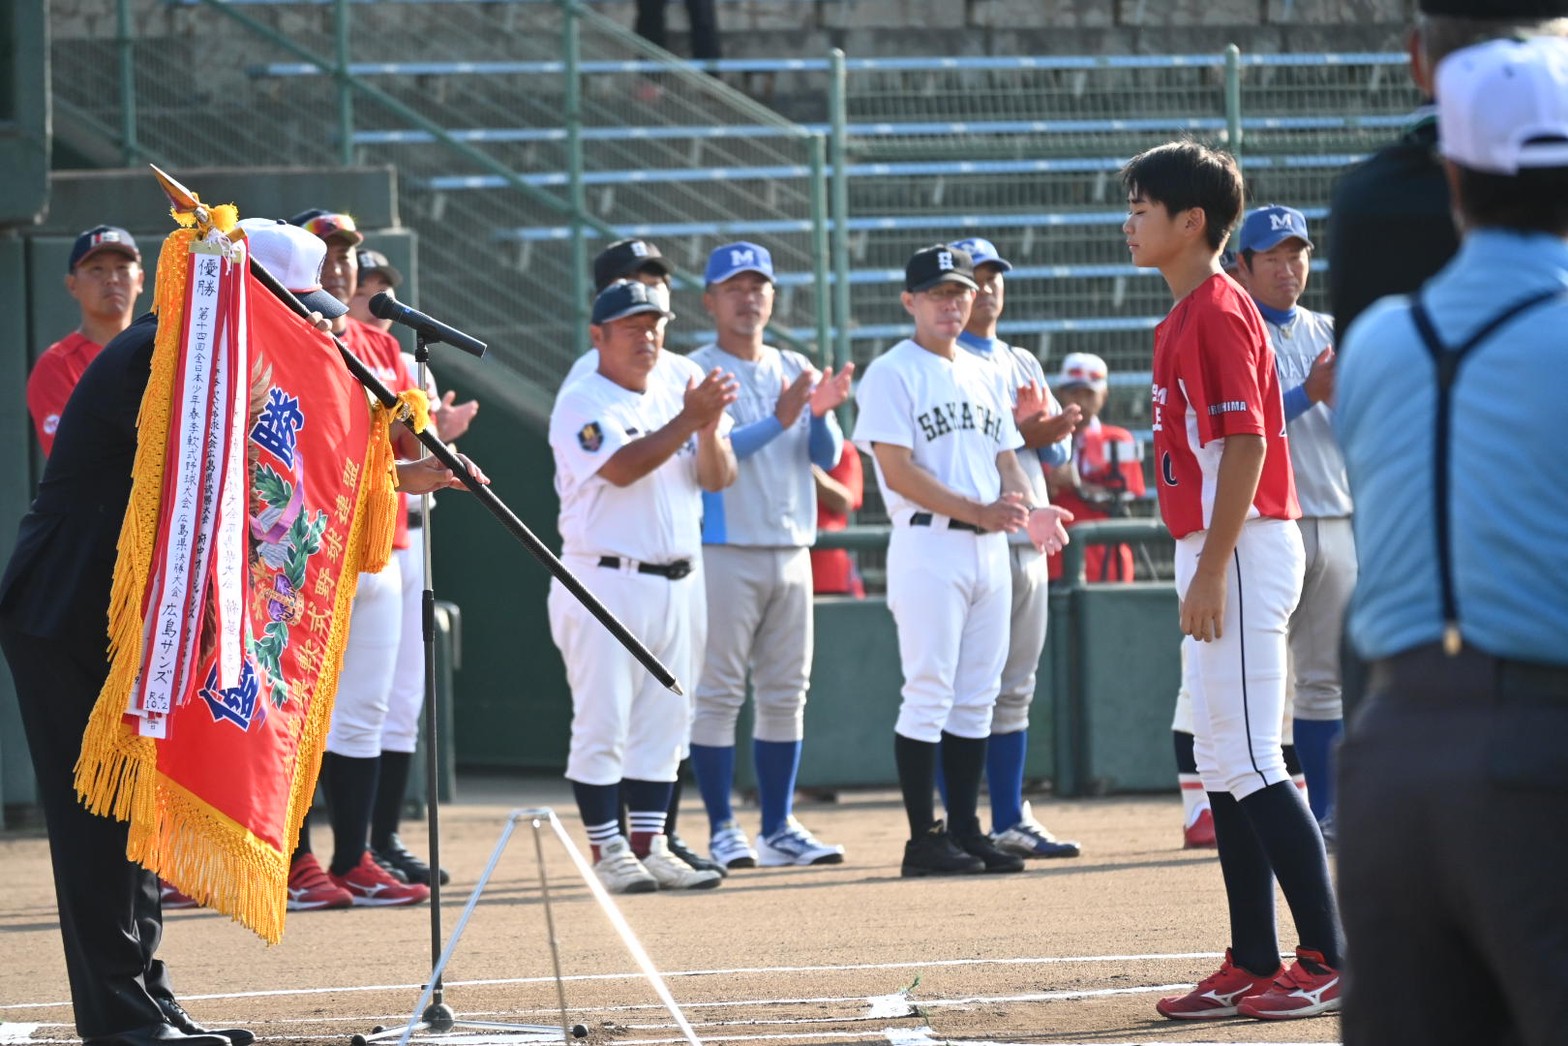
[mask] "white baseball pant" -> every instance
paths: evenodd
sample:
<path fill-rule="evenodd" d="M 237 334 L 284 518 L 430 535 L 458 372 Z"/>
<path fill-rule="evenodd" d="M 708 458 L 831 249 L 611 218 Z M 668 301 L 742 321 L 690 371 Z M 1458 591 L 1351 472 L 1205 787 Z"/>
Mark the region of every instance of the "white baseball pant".
<path fill-rule="evenodd" d="M 417 747 L 419 719 L 425 696 L 425 672 L 421 606 L 424 583 L 424 529 L 412 528 L 409 532 L 409 548 L 392 550 L 401 574 L 401 603 L 400 636 L 380 747 L 382 751 L 413 753 Z"/>
<path fill-rule="evenodd" d="M 754 698 L 754 738 L 768 742 L 800 742 L 812 654 L 812 575 L 809 550 L 803 547 L 756 547 L 707 544 L 702 552 L 709 615 L 705 660 L 696 693 L 691 741 L 701 745 L 727 747 L 735 745 L 735 727 L 745 696 L 749 670 Z"/>
<path fill-rule="evenodd" d="M 947 529 L 941 516 L 929 527 L 898 526 L 893 531 L 887 556 L 888 604 L 896 623 L 904 684 L 896 732 L 913 740 L 936 744 L 944 731 L 959 737 L 977 739 L 989 737 L 993 710 L 1007 653 L 1011 585 L 1006 536 Z"/>
<path fill-rule="evenodd" d="M 1305 561 L 1299 530 L 1293 521 L 1260 518 L 1246 522 L 1226 569 L 1227 592 L 1221 639 L 1208 642 L 1183 639 L 1187 665 L 1186 680 L 1192 703 L 1197 767 L 1207 792 L 1229 792 L 1239 800 L 1270 785 L 1289 780 L 1281 750 L 1281 723 L 1285 705 L 1287 625 L 1300 594 Z M 1177 593 L 1183 599 L 1195 573 L 1207 532 L 1200 531 L 1176 541 L 1175 568 Z"/>
<path fill-rule="evenodd" d="M 328 752 L 353 758 L 379 757 L 401 635 L 401 572 L 396 556 L 377 574 L 360 573 L 351 611 L 350 625 L 326 743 Z"/>
<path fill-rule="evenodd" d="M 1289 644 L 1292 660 L 1292 704 L 1295 716 L 1305 720 L 1337 720 L 1343 717 L 1341 662 L 1341 644 L 1346 611 L 1359 574 L 1351 518 L 1314 517 L 1298 519 L 1306 562 L 1301 600 L 1289 622 Z"/>
<path fill-rule="evenodd" d="M 1184 642 L 1181 648 L 1181 681 L 1176 699 L 1171 730 L 1191 734 L 1195 733 L 1191 694 L 1192 685 L 1189 679 L 1189 672 L 1195 671 L 1195 661 L 1187 656 L 1187 648 Z M 1293 721 L 1292 704 L 1288 697 L 1291 674 L 1289 670 L 1289 651 L 1287 647 L 1287 698 L 1284 702 L 1281 726 L 1281 745 L 1293 744 Z"/>
<path fill-rule="evenodd" d="M 1047 635 L 1048 613 L 1048 559 L 1031 545 L 1009 543 L 1008 552 L 1011 581 L 1010 638 L 991 726 L 991 734 L 1013 733 L 1028 728 L 1029 710 L 1035 693 L 1039 663 Z"/>
<path fill-rule="evenodd" d="M 547 599 L 552 635 L 564 658 L 573 698 L 573 716 L 566 778 L 586 784 L 609 785 L 627 779 L 673 782 L 690 737 L 691 701 L 663 686 L 556 580 Z M 600 567 L 597 558 L 570 556 L 562 560 L 604 606 L 664 664 L 676 672 L 692 664 L 693 615 L 701 605 L 701 569 L 679 580 L 637 573 L 626 561 L 620 568 Z"/>

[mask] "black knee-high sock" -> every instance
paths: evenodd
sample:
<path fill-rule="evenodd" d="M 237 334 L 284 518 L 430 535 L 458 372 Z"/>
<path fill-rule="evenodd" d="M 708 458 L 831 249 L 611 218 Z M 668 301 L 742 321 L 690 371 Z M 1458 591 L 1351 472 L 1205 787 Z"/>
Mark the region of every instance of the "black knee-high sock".
<path fill-rule="evenodd" d="M 666 810 L 665 833 L 668 837 L 677 835 L 676 828 L 678 811 L 681 800 L 683 787 L 683 780 L 689 768 L 689 760 L 683 760 L 677 770 L 677 776 L 671 787 L 670 799 Z"/>
<path fill-rule="evenodd" d="M 1282 755 L 1287 773 L 1293 778 L 1301 776 L 1303 772 L 1295 744 L 1282 745 Z"/>
<path fill-rule="evenodd" d="M 372 813 L 369 841 L 373 848 L 382 849 L 388 845 L 392 836 L 397 833 L 413 760 L 413 753 L 384 751 L 380 755 L 379 773 Z"/>
<path fill-rule="evenodd" d="M 1290 907 L 1301 947 L 1322 953 L 1327 964 L 1337 969 L 1340 965 L 1343 940 L 1324 846 L 1318 825 L 1299 790 L 1289 780 L 1266 787 L 1240 801 L 1240 806 L 1250 822 Z"/>
<path fill-rule="evenodd" d="M 355 758 L 328 752 L 323 756 L 323 773 L 327 789 L 330 818 L 334 836 L 334 853 L 329 871 L 342 876 L 357 865 L 366 849 L 380 763 L 379 757 Z"/>
<path fill-rule="evenodd" d="M 1195 739 L 1193 734 L 1185 731 L 1173 730 L 1172 733 L 1175 758 L 1178 774 L 1197 775 L 1197 770 L 1194 747 Z"/>
<path fill-rule="evenodd" d="M 1228 792 L 1209 792 L 1220 864 L 1225 885 L 1231 925 L 1231 946 L 1233 962 L 1256 975 L 1266 975 L 1280 968 L 1275 917 L 1274 882 L 1268 855 L 1240 803 Z"/>
<path fill-rule="evenodd" d="M 935 775 L 939 744 L 916 741 L 895 732 L 895 761 L 912 840 L 929 831 L 935 823 L 934 802 Z"/>
<path fill-rule="evenodd" d="M 297 843 L 290 859 L 291 865 L 301 857 L 312 853 L 310 833 L 310 827 L 311 813 L 307 810 L 300 827 Z"/>
<path fill-rule="evenodd" d="M 980 788 L 984 773 L 988 738 L 969 739 L 944 732 L 940 746 L 942 771 L 947 785 L 946 804 L 950 832 L 956 836 L 971 836 L 980 832 L 977 809 Z"/>

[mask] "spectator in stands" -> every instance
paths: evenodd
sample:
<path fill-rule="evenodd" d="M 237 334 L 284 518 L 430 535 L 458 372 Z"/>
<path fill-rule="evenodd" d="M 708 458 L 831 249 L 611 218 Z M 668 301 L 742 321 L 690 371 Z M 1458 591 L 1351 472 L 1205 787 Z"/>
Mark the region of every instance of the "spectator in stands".
<path fill-rule="evenodd" d="M 78 235 L 69 258 L 65 288 L 80 306 L 80 327 L 46 349 L 35 364 L 27 382 L 26 399 L 39 443 L 46 458 L 51 451 L 55 432 L 66 402 L 80 377 L 105 345 L 130 325 L 144 282 L 140 253 L 131 235 L 125 229 L 101 224 Z"/>
<path fill-rule="evenodd" d="M 1077 407 L 1081 414 L 1074 431 L 1071 458 L 1052 472 L 1051 500 L 1075 513 L 1074 526 L 1085 521 L 1127 516 L 1127 501 L 1146 496 L 1140 446 L 1127 429 L 1103 423 L 1100 418 L 1108 397 L 1108 370 L 1103 358 L 1089 353 L 1071 353 L 1064 358 L 1055 391 L 1065 405 Z M 1085 576 L 1089 582 L 1134 581 L 1134 556 L 1129 544 L 1091 545 L 1084 548 Z M 1060 578 L 1063 563 L 1059 552 L 1050 559 L 1050 578 Z"/>
<path fill-rule="evenodd" d="M 864 496 L 863 467 L 858 450 L 846 439 L 834 468 L 825 471 L 813 465 L 812 471 L 817 495 L 817 531 L 840 531 L 847 529 L 849 514 L 860 509 Z M 863 599 L 865 587 L 854 556 L 847 549 L 813 549 L 811 555 L 815 595 L 847 595 Z"/>
<path fill-rule="evenodd" d="M 352 319 L 379 331 L 390 332 L 393 321 L 374 316 L 370 311 L 369 304 L 371 298 L 381 292 L 393 292 L 404 282 L 401 272 L 391 264 L 385 254 L 371 249 L 358 249 L 356 255 L 358 277 L 354 294 L 349 303 L 349 314 Z"/>
<path fill-rule="evenodd" d="M 715 60 L 721 57 L 715 0 L 685 0 L 690 32 L 690 42 L 693 58 L 700 60 Z M 654 45 L 667 50 L 665 9 L 667 0 L 637 0 L 635 31 Z"/>
<path fill-rule="evenodd" d="M 1413 113 L 1399 140 L 1344 173 L 1334 186 L 1326 234 L 1330 263 L 1328 275 L 1335 328 L 1342 340 L 1359 314 L 1383 295 L 1411 293 L 1452 258 L 1458 245 L 1448 187 L 1438 153 L 1433 70 L 1449 52 L 1489 39 L 1568 34 L 1568 0 L 1420 0 L 1418 18 L 1407 38 L 1411 77 L 1428 100 Z"/>

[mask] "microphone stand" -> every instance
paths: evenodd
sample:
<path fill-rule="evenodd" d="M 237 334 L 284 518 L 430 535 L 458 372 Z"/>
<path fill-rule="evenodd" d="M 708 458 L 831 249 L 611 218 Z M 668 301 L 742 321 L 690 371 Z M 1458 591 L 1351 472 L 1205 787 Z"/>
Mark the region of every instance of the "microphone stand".
<path fill-rule="evenodd" d="M 584 1025 L 569 1026 L 556 937 L 541 852 L 540 873 L 546 917 L 550 924 L 549 943 L 555 968 L 561 1019 L 560 1027 L 460 1020 L 444 1000 L 440 898 L 438 717 L 435 706 L 435 621 L 430 524 L 431 495 L 421 494 L 424 523 L 422 559 L 425 574 L 421 599 L 421 619 L 424 665 L 424 721 L 427 747 L 425 757 L 429 859 L 432 870 L 430 888 L 432 982 L 424 987 L 431 1000 L 414 1022 L 390 1029 L 378 1026 L 368 1035 L 352 1035 L 351 1046 L 397 1037 L 404 1044 L 418 1031 L 445 1033 L 458 1026 L 508 1031 L 530 1035 L 535 1042 L 558 1037 L 565 1044 L 588 1035 Z M 448 467 L 481 502 L 661 683 L 679 695 L 684 692 L 671 672 L 634 636 L 487 487 L 468 474 L 465 466 L 429 427 L 416 434 L 428 452 Z M 385 408 L 392 409 L 399 400 L 337 337 L 332 338 L 350 372 Z M 309 316 L 309 310 L 253 258 L 252 271 L 263 285 L 298 315 Z M 415 337 L 420 388 L 426 387 L 429 354 L 425 333 Z M 469 902 L 470 908 L 478 900 L 477 893 Z"/>

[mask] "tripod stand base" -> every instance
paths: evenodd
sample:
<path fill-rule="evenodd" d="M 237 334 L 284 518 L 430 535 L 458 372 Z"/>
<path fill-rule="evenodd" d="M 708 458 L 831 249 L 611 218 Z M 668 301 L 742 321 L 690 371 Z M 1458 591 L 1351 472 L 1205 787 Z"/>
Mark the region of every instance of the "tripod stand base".
<path fill-rule="evenodd" d="M 559 1042 L 563 1039 L 561 1026 L 557 1025 L 538 1025 L 458 1019 L 451 1007 L 440 1001 L 426 1007 L 417 1023 L 389 1029 L 377 1026 L 370 1035 L 353 1035 L 350 1041 L 352 1046 L 367 1046 L 371 1043 L 401 1038 L 422 1033 L 443 1034 L 459 1029 L 485 1029 L 510 1033 L 516 1036 L 518 1042 Z M 570 1028 L 573 1038 L 586 1038 L 589 1030 L 581 1023 Z"/>

